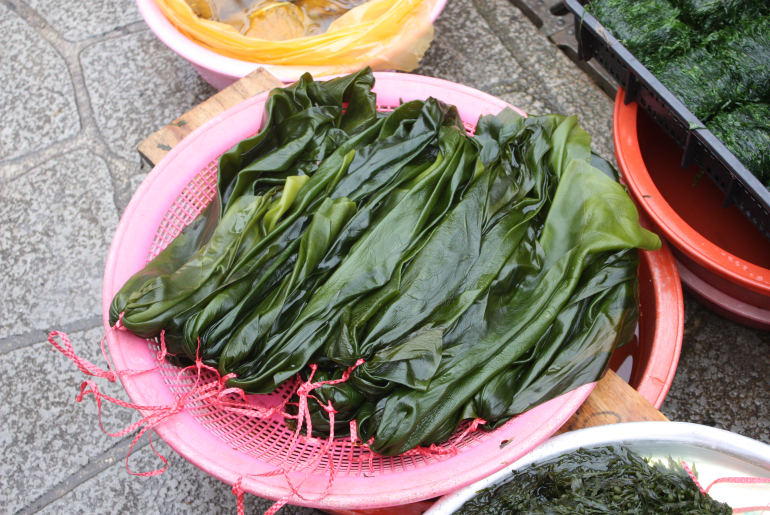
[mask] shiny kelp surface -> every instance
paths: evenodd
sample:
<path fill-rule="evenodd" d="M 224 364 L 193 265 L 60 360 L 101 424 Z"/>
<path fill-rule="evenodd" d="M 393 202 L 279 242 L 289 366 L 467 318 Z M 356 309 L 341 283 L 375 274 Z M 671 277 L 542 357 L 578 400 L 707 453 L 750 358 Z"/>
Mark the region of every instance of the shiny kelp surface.
<path fill-rule="evenodd" d="M 590 152 L 590 137 L 577 124 L 577 118 L 554 115 L 524 118 L 511 110 L 480 118 L 474 138 L 468 136 L 455 108 L 433 98 L 405 103 L 387 115 L 377 114 L 371 71 L 365 71 L 321 84 L 306 76 L 293 86 L 273 91 L 267 105 L 264 130 L 234 147 L 220 158 L 218 206 L 201 217 L 219 216 L 209 240 L 185 263 L 170 255 L 167 266 L 139 272 L 115 298 L 110 315 L 139 336 L 155 337 L 162 331 L 171 351 L 191 361 L 198 356 L 228 378 L 227 385 L 263 395 L 297 376 L 312 381 L 343 379 L 343 372 L 355 367 L 347 382 L 317 387 L 309 406 L 315 432 L 326 434 L 332 423 L 320 402 L 335 409 L 335 435 L 346 435 L 355 419 L 359 438 L 379 454 L 394 455 L 448 438 L 464 419 L 482 418 L 490 429 L 524 411 L 602 376 L 613 349 L 631 339 L 637 320 L 637 248 L 657 249 L 660 240 L 639 226 L 637 210 L 610 165 Z"/>

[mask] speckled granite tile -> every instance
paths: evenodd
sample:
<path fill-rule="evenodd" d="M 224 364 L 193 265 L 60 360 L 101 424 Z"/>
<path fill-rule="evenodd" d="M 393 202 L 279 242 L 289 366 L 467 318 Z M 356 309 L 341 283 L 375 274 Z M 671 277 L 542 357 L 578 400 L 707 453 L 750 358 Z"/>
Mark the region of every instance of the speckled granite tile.
<path fill-rule="evenodd" d="M 0 77 L 3 83 L 0 93 L 0 161 L 20 156 L 75 135 L 80 131 L 80 121 L 75 100 L 73 85 L 66 63 L 53 47 L 4 4 L 0 4 L 0 46 L 3 54 L 0 60 Z"/>
<path fill-rule="evenodd" d="M 87 150 L 78 150 L 57 157 L 8 182 L 0 183 L 0 292 L 0 339 L 34 330 L 44 330 L 56 325 L 101 315 L 101 289 L 104 266 L 111 239 L 118 222 L 110 176 L 104 160 Z"/>

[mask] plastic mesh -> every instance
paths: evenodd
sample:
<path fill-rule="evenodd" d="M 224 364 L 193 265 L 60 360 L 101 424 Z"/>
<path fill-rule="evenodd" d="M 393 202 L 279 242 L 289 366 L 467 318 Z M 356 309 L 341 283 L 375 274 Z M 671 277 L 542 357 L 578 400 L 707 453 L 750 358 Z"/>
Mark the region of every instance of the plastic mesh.
<path fill-rule="evenodd" d="M 290 470 L 300 468 L 316 457 L 325 443 L 325 439 L 301 437 L 291 454 L 287 455 L 293 434 L 279 414 L 264 420 L 233 414 L 203 401 L 187 405 L 187 411 L 204 427 L 234 449 L 257 459 Z M 422 467 L 448 459 L 453 454 L 385 456 L 373 455 L 359 444 L 353 444 L 349 438 L 336 438 L 331 451 L 335 476 L 387 475 Z M 158 255 L 205 207 L 216 194 L 217 180 L 217 161 L 213 161 L 194 178 L 176 198 L 159 226 L 149 251 L 148 262 Z M 192 389 L 195 383 L 195 372 L 179 375 L 180 368 L 164 362 L 159 371 L 171 391 L 179 395 Z M 458 452 L 469 449 L 488 439 L 496 432 L 470 431 L 457 441 L 458 436 L 467 429 L 469 421 L 462 423 L 454 437 L 438 446 L 448 450 L 452 448 Z M 262 407 L 276 406 L 293 391 L 293 381 L 289 380 L 274 393 L 267 395 L 249 395 L 249 402 Z M 329 473 L 329 457 L 324 455 L 312 473 L 321 475 Z M 203 371 L 201 380 L 207 382 L 215 379 L 211 372 Z M 392 112 L 398 106 L 377 106 L 380 112 Z M 472 136 L 475 131 L 475 124 L 464 123 L 467 133 Z M 153 352 L 159 350 L 158 342 L 147 340 Z"/>

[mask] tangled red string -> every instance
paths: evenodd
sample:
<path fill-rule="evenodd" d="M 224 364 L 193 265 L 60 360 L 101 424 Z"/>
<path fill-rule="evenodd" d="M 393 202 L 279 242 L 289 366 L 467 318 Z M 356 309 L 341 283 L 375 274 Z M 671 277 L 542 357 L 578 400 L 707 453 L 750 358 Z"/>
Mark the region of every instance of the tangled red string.
<path fill-rule="evenodd" d="M 682 461 L 681 464 L 700 491 L 703 496 L 707 495 L 710 490 L 714 485 L 722 483 L 737 484 L 755 484 L 770 483 L 770 478 L 735 477 L 725 477 L 716 479 L 704 490 L 697 478 L 686 462 Z M 755 506 L 749 507 L 733 508 L 733 514 L 745 513 L 755 511 L 760 511 L 760 515 L 766 511 L 770 511 L 770 504 L 763 506 Z"/>
<path fill-rule="evenodd" d="M 237 374 L 229 374 L 221 377 L 218 370 L 203 363 L 197 354 L 195 364 L 179 370 L 177 380 L 191 369 L 195 371 L 195 383 L 191 389 L 182 394 L 174 393 L 174 403 L 166 406 L 144 406 L 123 401 L 100 392 L 94 381 L 86 380 L 81 385 L 81 390 L 76 399 L 80 403 L 87 394 L 93 395 L 97 403 L 100 429 L 112 437 L 120 437 L 139 429 L 130 446 L 126 461 L 127 471 L 132 475 L 148 477 L 162 474 L 167 468 L 167 459 L 156 451 L 152 443 L 152 429 L 159 423 L 185 409 L 188 405 L 206 400 L 209 404 L 224 411 L 244 416 L 266 419 L 278 414 L 286 418 L 297 419 L 297 425 L 285 460 L 289 460 L 300 439 L 303 424 L 307 424 L 307 439 L 312 438 L 312 422 L 308 406 L 308 398 L 313 398 L 329 415 L 331 431 L 316 459 L 298 464 L 299 456 L 295 458 L 294 463 L 284 463 L 277 469 L 267 473 L 253 476 L 273 476 L 283 474 L 289 486 L 290 493 L 275 503 L 264 515 L 273 515 L 294 496 L 307 501 L 298 490 L 320 462 L 327 455 L 330 471 L 327 487 L 318 499 L 327 495 L 331 488 L 335 474 L 331 450 L 334 440 L 334 417 L 336 413 L 330 401 L 325 405 L 310 392 L 324 385 L 340 384 L 348 380 L 353 370 L 365 362 L 362 358 L 345 371 L 340 379 L 327 381 L 311 382 L 318 367 L 314 364 L 310 365 L 311 372 L 307 381 L 303 383 L 298 374 L 295 388 L 278 406 L 263 408 L 250 404 L 244 391 L 239 388 L 226 388 L 226 382 Z M 129 376 L 156 370 L 160 367 L 167 354 L 164 332 L 160 334 L 160 350 L 155 356 L 159 364 L 152 369 L 115 371 L 104 344 L 106 337 L 114 330 L 123 330 L 122 313 L 117 323 L 106 332 L 101 342 L 102 351 L 109 370 L 104 370 L 76 354 L 69 338 L 65 333 L 54 331 L 49 334 L 48 341 L 72 361 L 85 374 L 115 382 L 119 376 Z M 125 408 L 137 409 L 145 415 L 142 419 L 115 433 L 106 432 L 102 422 L 102 399 Z M 134 472 L 130 470 L 129 461 L 134 444 L 148 431 L 150 444 L 153 451 L 164 464 L 162 468 L 146 472 Z M 239 477 L 233 486 L 232 493 L 237 496 L 238 515 L 244 515 L 244 491 L 242 487 L 243 477 Z M 295 392 L 299 398 L 297 415 L 293 415 L 282 411 Z M 298 486 L 293 484 L 288 473 L 304 470 L 308 472 Z M 205 382 L 202 377 L 203 370 L 211 371 L 215 379 Z M 60 337 L 62 346 L 55 339 Z"/>

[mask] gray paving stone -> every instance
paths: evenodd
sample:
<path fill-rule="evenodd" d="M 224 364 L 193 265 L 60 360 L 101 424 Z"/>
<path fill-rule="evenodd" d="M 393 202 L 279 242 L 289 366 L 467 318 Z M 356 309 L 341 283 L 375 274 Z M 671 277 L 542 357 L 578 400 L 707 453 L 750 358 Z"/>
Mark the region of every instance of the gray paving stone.
<path fill-rule="evenodd" d="M 434 25 L 434 40 L 415 73 L 440 78 L 467 85 L 492 94 L 508 91 L 515 87 L 523 87 L 526 83 L 523 77 L 525 73 L 515 60 L 511 59 L 509 52 L 475 8 L 471 0 L 450 0 Z"/>
<path fill-rule="evenodd" d="M 81 57 L 86 84 L 91 101 L 97 126 L 110 149 L 118 155 L 134 163 L 139 163 L 137 144 L 172 120 L 213 95 L 216 91 L 201 79 L 189 64 L 166 47 L 149 30 L 93 44 L 83 51 Z"/>
<path fill-rule="evenodd" d="M 87 38 L 104 34 L 113 30 L 141 20 L 142 18 L 137 8 L 135 0 L 90 0 L 86 2 L 75 2 L 68 0 L 27 0 L 28 4 L 33 8 L 58 32 L 66 39 L 70 41 L 79 41 Z"/>
<path fill-rule="evenodd" d="M 204 514 L 208 515 L 233 514 L 236 510 L 236 498 L 231 492 L 231 487 L 204 473 L 186 461 L 161 442 L 156 448 L 160 454 L 168 458 L 169 466 L 164 474 L 150 478 L 135 477 L 128 474 L 123 463 L 116 464 L 39 512 L 40 515 L 81 514 L 139 514 L 168 515 Z M 153 470 L 159 466 L 159 459 L 146 447 L 132 456 L 132 466 L 139 470 Z M 245 498 L 245 513 L 256 515 L 263 513 L 274 502 L 247 494 Z M 323 515 L 318 510 L 287 505 L 279 511 L 278 515 Z"/>
<path fill-rule="evenodd" d="M 57 52 L 28 25 L 0 2 L 0 47 L 3 53 L 0 63 L 0 77 L 3 83 L 0 101 L 0 161 L 16 157 L 76 135 L 80 129 L 80 122 L 75 101 L 73 85 L 66 63 Z"/>
<path fill-rule="evenodd" d="M 114 445 L 118 440 L 104 434 L 99 428 L 96 405 L 92 396 L 87 396 L 81 404 L 75 401 L 81 383 L 86 377 L 65 357 L 45 341 L 0 356 L 0 389 L 3 393 L 3 401 L 0 405 L 0 499 L 0 512 L 11 514 L 23 508 L 61 481 L 87 464 L 90 458 L 103 452 Z M 70 334 L 71 339 L 77 353 L 94 364 L 107 369 L 98 344 L 104 332 L 100 326 L 94 329 Z M 106 404 L 102 417 L 105 429 L 116 432 L 139 418 L 130 410 Z M 128 401 L 121 384 L 112 384 L 103 379 L 95 379 L 101 392 Z"/>
<path fill-rule="evenodd" d="M 708 425 L 735 432 L 770 444 L 770 377 L 767 372 L 770 368 L 770 333 L 751 329 L 730 322 L 709 311 L 685 293 L 686 320 L 682 352 L 673 383 L 661 411 L 670 419 Z"/>
<path fill-rule="evenodd" d="M 0 292 L 0 338 L 27 333 L 32 330 L 44 330 L 56 325 L 101 315 L 101 289 L 104 266 L 110 242 L 118 221 L 109 173 L 103 160 L 86 150 L 78 150 L 55 158 L 13 180 L 0 184 Z"/>

